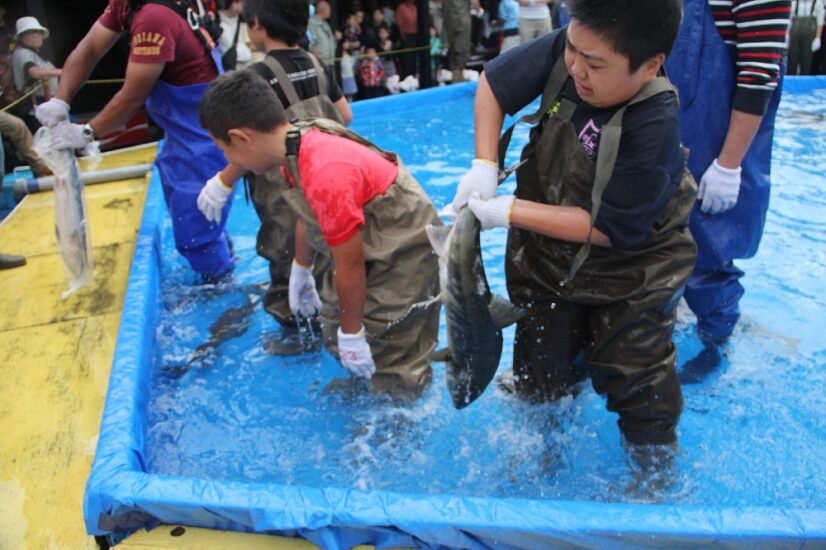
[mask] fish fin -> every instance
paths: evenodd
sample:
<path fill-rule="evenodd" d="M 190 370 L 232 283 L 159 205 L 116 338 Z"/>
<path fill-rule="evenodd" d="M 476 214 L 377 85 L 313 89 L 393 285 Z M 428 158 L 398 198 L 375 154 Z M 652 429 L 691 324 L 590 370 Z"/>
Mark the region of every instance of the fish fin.
<path fill-rule="evenodd" d="M 494 324 L 497 328 L 504 328 L 520 320 L 526 315 L 527 311 L 523 308 L 518 307 L 514 305 L 508 300 L 497 294 L 492 294 L 491 299 L 488 305 L 488 309 L 493 320 Z"/>
<path fill-rule="evenodd" d="M 429 240 L 433 249 L 438 256 L 442 256 L 445 249 L 445 243 L 452 227 L 453 226 L 438 225 L 429 224 L 425 228 Z"/>
<path fill-rule="evenodd" d="M 436 362 L 448 362 L 452 360 L 452 354 L 449 346 L 441 349 L 433 351 L 431 354 L 430 360 Z"/>

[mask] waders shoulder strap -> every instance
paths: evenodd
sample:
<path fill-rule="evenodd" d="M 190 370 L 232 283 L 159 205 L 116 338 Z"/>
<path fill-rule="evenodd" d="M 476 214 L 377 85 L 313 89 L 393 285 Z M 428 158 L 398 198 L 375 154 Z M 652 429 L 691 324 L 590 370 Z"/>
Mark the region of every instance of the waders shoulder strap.
<path fill-rule="evenodd" d="M 665 77 L 658 77 L 645 84 L 635 97 L 616 112 L 609 121 L 601 129 L 601 135 L 597 155 L 595 175 L 591 198 L 592 205 L 589 231 L 587 239 L 574 258 L 568 275 L 562 283 L 563 285 L 572 279 L 590 254 L 594 226 L 601 204 L 603 194 L 612 176 L 619 147 L 624 113 L 629 106 L 646 100 L 658 94 L 669 91 L 677 92 Z"/>
<path fill-rule="evenodd" d="M 264 58 L 264 62 L 268 68 L 272 71 L 290 105 L 298 103 L 300 99 L 286 71 L 280 63 L 272 55 L 266 55 Z"/>
<path fill-rule="evenodd" d="M 535 113 L 521 117 L 510 126 L 502 135 L 499 140 L 498 161 L 500 171 L 504 170 L 506 154 L 515 126 L 523 122 L 535 125 L 541 121 L 546 115 L 559 114 L 569 119 L 576 107 L 576 103 L 565 97 L 557 101 L 557 98 L 563 90 L 569 77 L 564 61 L 564 56 L 560 56 L 553 68 L 542 95 L 541 105 Z"/>

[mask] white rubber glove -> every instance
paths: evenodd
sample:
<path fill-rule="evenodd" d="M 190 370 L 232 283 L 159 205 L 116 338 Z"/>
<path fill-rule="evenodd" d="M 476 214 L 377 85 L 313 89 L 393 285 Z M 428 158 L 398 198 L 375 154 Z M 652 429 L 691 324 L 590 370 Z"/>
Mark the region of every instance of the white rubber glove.
<path fill-rule="evenodd" d="M 83 128 L 81 125 L 67 122 L 62 122 L 53 127 L 51 131 L 52 145 L 54 149 L 83 149 L 87 147 L 89 143 L 83 133 Z"/>
<path fill-rule="evenodd" d="M 699 187 L 697 199 L 702 201 L 701 211 L 708 214 L 717 214 L 727 211 L 736 205 L 738 199 L 742 168 L 730 169 L 721 167 L 715 159 L 703 175 Z"/>
<path fill-rule="evenodd" d="M 375 365 L 373 359 L 371 350 L 366 340 L 364 328 L 363 325 L 357 334 L 344 334 L 339 326 L 337 334 L 340 360 L 343 366 L 355 375 L 369 380 L 375 372 Z"/>
<path fill-rule="evenodd" d="M 821 47 L 821 38 L 819 37 L 815 37 L 812 42 L 811 47 L 811 51 L 814 52 L 818 51 Z"/>
<path fill-rule="evenodd" d="M 37 106 L 35 113 L 37 120 L 44 126 L 51 128 L 62 122 L 68 121 L 70 108 L 69 104 L 60 99 L 54 97 Z"/>
<path fill-rule="evenodd" d="M 218 173 L 207 181 L 197 198 L 197 207 L 204 215 L 208 221 L 219 223 L 222 217 L 222 210 L 226 204 L 233 190 L 232 187 L 226 186 Z"/>
<path fill-rule="evenodd" d="M 494 197 L 498 183 L 498 165 L 492 162 L 482 159 L 473 159 L 471 168 L 462 177 L 458 185 L 457 190 L 452 202 L 453 211 L 458 212 L 467 202 L 472 193 L 477 193 L 481 199 L 490 199 Z"/>
<path fill-rule="evenodd" d="M 313 266 L 302 266 L 294 260 L 292 264 L 288 287 L 288 299 L 290 309 L 294 315 L 309 318 L 317 314 L 321 308 L 321 302 L 315 284 L 315 280 L 313 276 Z"/>
<path fill-rule="evenodd" d="M 468 206 L 480 222 L 482 230 L 485 230 L 500 227 L 509 227 L 512 209 L 515 202 L 515 196 L 511 195 L 495 197 L 489 200 L 482 200 L 475 195 L 469 198 Z"/>

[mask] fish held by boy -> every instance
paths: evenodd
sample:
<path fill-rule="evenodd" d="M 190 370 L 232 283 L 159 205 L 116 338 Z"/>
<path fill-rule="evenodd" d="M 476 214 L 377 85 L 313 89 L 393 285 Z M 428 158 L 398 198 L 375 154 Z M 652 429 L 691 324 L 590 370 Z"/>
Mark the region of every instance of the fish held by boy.
<path fill-rule="evenodd" d="M 444 360 L 446 364 L 446 381 L 455 407 L 460 410 L 470 404 L 482 394 L 494 377 L 499 364 L 503 345 L 502 328 L 514 323 L 525 314 L 524 310 L 516 307 L 506 299 L 491 292 L 486 278 L 480 244 L 481 225 L 469 208 L 463 207 L 456 215 L 453 226 L 428 226 L 425 230 L 438 257 L 441 292 L 440 297 L 445 307 L 447 326 L 448 349 L 434 353 L 433 360 Z M 502 172 L 499 179 L 500 183 L 517 168 L 518 164 Z"/>

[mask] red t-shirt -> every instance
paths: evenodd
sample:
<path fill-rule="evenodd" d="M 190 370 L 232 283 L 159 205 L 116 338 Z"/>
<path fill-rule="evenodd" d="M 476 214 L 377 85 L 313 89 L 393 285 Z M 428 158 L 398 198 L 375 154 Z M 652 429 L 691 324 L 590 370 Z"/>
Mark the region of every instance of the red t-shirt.
<path fill-rule="evenodd" d="M 131 41 L 129 61 L 139 63 L 166 63 L 160 79 L 172 85 L 179 86 L 209 82 L 217 76 L 215 65 L 203 44 L 199 40 L 183 18 L 176 12 L 165 6 L 157 4 L 146 4 L 133 15 L 130 29 Z M 126 31 L 126 18 L 128 11 L 128 0 L 109 0 L 109 3 L 98 20 L 103 26 L 117 33 Z"/>
<path fill-rule="evenodd" d="M 363 207 L 375 197 L 384 193 L 397 177 L 398 166 L 367 147 L 345 138 L 329 134 L 313 127 L 302 136 L 298 159 L 299 172 L 304 193 L 319 224 L 324 238 L 331 247 L 343 244 L 353 237 L 365 221 Z M 286 168 L 282 168 L 282 172 L 291 181 Z"/>

